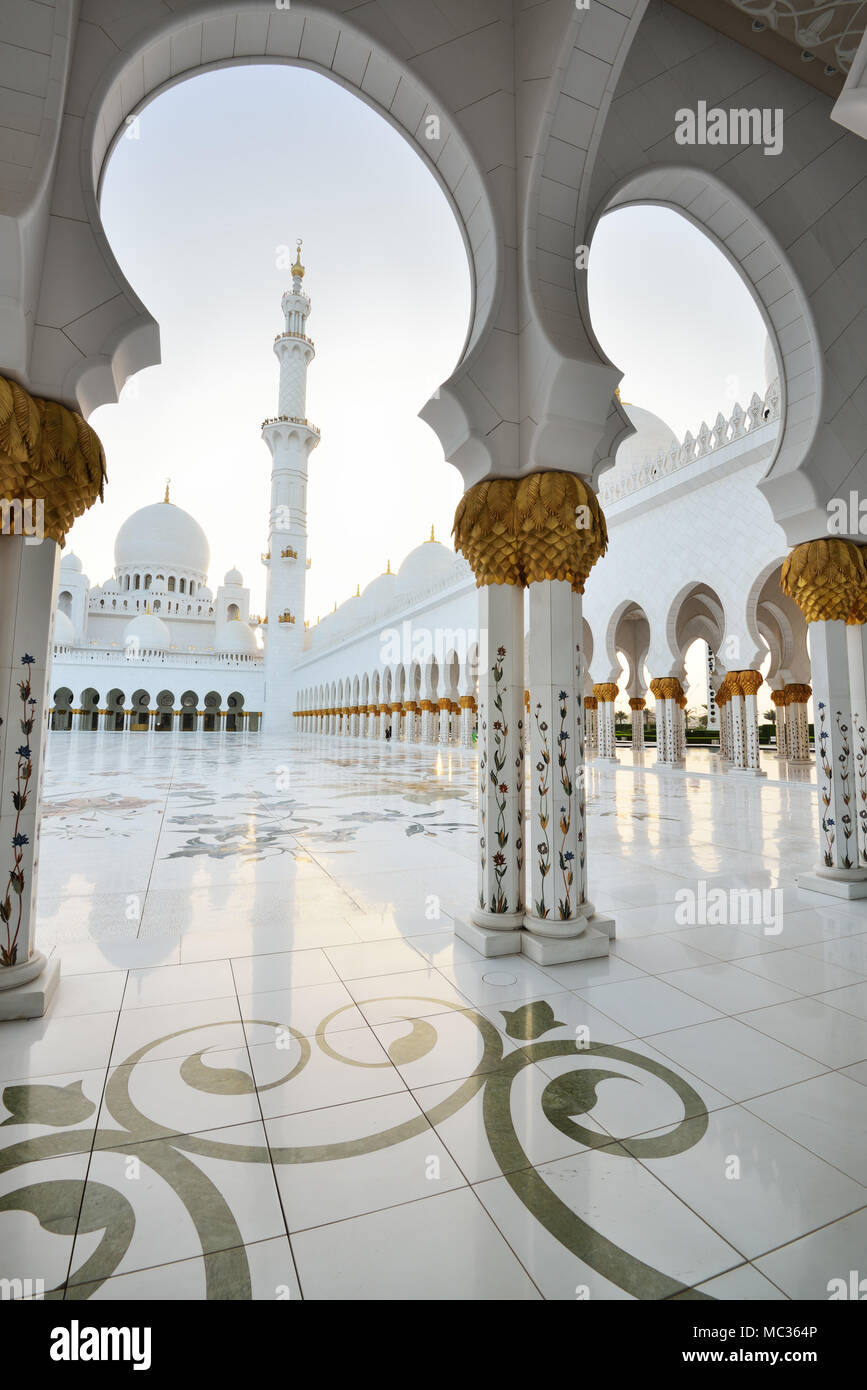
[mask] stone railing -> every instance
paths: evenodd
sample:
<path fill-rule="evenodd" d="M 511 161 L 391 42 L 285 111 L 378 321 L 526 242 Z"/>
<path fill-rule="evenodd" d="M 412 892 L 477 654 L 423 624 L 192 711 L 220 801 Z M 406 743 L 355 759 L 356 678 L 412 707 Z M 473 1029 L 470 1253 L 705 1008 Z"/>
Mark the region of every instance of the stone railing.
<path fill-rule="evenodd" d="M 214 669 L 237 669 L 243 667 L 257 667 L 262 665 L 262 655 L 221 653 L 169 652 L 141 647 L 133 651 L 73 648 L 60 644 L 54 644 L 54 659 L 64 663 L 86 665 L 125 666 L 141 664 L 181 667 L 193 666 Z"/>
<path fill-rule="evenodd" d="M 699 461 L 780 418 L 780 394 L 779 381 L 771 383 L 763 398 L 754 392 L 746 410 L 737 402 L 728 418 L 719 413 L 712 429 L 704 421 L 696 436 L 688 431 L 681 442 L 674 439 L 666 453 L 660 448 L 654 460 L 648 454 L 642 462 L 634 464 L 629 472 L 619 477 L 616 463 L 609 477 L 610 481 L 603 483 L 599 490 L 599 499 L 603 506 L 611 504 Z"/>

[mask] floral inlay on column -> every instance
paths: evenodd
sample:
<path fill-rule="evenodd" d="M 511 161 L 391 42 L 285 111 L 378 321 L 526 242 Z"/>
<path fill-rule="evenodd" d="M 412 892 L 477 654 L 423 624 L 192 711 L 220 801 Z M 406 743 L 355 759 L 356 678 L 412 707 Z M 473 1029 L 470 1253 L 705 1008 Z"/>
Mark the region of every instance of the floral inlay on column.
<path fill-rule="evenodd" d="M 496 834 L 498 849 L 493 858 L 496 887 L 489 910 L 493 912 L 504 913 L 509 911 L 508 899 L 503 890 L 503 881 L 507 866 L 505 851 L 509 840 L 506 822 L 506 798 L 509 791 L 509 785 L 502 780 L 502 774 L 507 762 L 507 744 L 509 728 L 506 718 L 501 687 L 503 680 L 503 663 L 507 653 L 505 646 L 500 646 L 497 651 L 497 658 L 492 669 L 495 686 L 493 706 L 497 716 L 492 725 L 494 742 L 493 763 L 489 774 L 498 811 Z"/>
<path fill-rule="evenodd" d="M 0 904 L 0 919 L 5 929 L 5 942 L 0 941 L 0 967 L 11 967 L 18 963 L 18 940 L 21 927 L 24 888 L 23 849 L 29 842 L 28 837 L 20 831 L 21 814 L 28 802 L 33 757 L 30 738 L 34 728 L 36 700 L 31 695 L 30 667 L 34 662 L 34 656 L 25 653 L 20 662 L 26 667 L 26 677 L 17 685 L 22 706 L 22 717 L 19 722 L 24 741 L 17 750 L 16 785 L 11 794 L 16 816 L 15 827 L 11 843 L 13 851 L 13 866 L 10 871 L 4 900 Z M 14 901 L 17 901 L 17 915 L 14 909 Z M 15 920 L 14 931 L 12 923 L 13 916 Z"/>
<path fill-rule="evenodd" d="M 559 862 L 563 883 L 563 895 L 558 904 L 560 918 L 564 920 L 571 916 L 571 892 L 574 875 L 573 866 L 574 852 L 566 848 L 567 838 L 571 829 L 572 817 L 573 785 L 568 766 L 568 752 L 567 747 L 570 735 L 566 727 L 568 704 L 568 697 L 566 691 L 560 691 L 560 729 L 558 735 L 558 761 L 564 803 L 560 808 L 560 828 L 562 839 L 559 854 Z"/>
<path fill-rule="evenodd" d="M 542 704 L 538 702 L 534 714 L 540 742 L 539 760 L 536 764 L 536 770 L 539 775 L 536 789 L 538 799 L 537 822 L 541 838 L 537 846 L 537 861 L 541 884 L 541 892 L 535 903 L 535 909 L 538 916 L 544 918 L 548 916 L 548 909 L 545 899 L 545 881 L 550 871 L 550 845 L 548 828 L 550 820 L 549 798 L 550 794 L 550 751 L 548 739 L 548 723 L 541 718 Z"/>

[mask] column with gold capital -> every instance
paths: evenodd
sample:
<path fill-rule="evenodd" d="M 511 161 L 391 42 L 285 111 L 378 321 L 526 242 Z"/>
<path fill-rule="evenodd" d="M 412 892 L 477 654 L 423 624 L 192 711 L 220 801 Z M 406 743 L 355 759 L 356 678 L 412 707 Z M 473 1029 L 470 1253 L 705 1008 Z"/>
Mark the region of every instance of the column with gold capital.
<path fill-rule="evenodd" d="M 615 924 L 597 915 L 588 896 L 584 705 L 586 658 L 583 645 L 582 595 L 589 572 L 607 548 L 607 527 L 596 496 L 581 477 L 553 471 L 529 476 L 516 489 L 516 525 L 521 538 L 522 566 L 529 593 L 529 662 L 530 807 L 526 833 L 529 880 L 523 951 L 541 965 L 607 955 Z M 606 710 L 604 757 L 614 757 L 613 702 L 617 687 L 594 691 Z"/>
<path fill-rule="evenodd" d="M 730 770 L 744 775 L 766 776 L 760 765 L 759 722 L 758 717 L 757 694 L 763 682 L 762 674 L 753 668 L 732 672 L 733 681 L 736 682 L 739 699 L 737 708 L 742 720 L 741 740 L 736 747 L 737 754 L 744 760 L 740 764 L 736 757 L 735 766 Z"/>
<path fill-rule="evenodd" d="M 789 761 L 796 763 L 812 763 L 813 759 L 810 754 L 808 706 L 812 693 L 810 685 L 802 683 L 791 683 L 785 687 L 787 753 Z"/>
<path fill-rule="evenodd" d="M 615 705 L 618 689 L 616 683 L 598 683 L 594 685 L 593 693 L 598 703 L 599 735 L 599 756 L 602 761 L 616 762 Z"/>
<path fill-rule="evenodd" d="M 814 871 L 798 875 L 798 886 L 850 899 L 867 896 L 867 848 L 857 826 L 861 815 L 860 781 L 867 752 L 861 732 L 867 725 L 867 712 L 864 708 L 863 638 L 867 607 L 867 568 L 860 545 L 837 536 L 805 542 L 795 547 L 782 566 L 781 589 L 798 604 L 808 624 L 816 750 L 820 863 Z M 848 631 L 858 626 L 860 641 L 853 641 Z"/>
<path fill-rule="evenodd" d="M 585 712 L 585 758 L 587 753 L 596 753 L 598 749 L 598 701 L 595 695 L 585 696 L 584 704 Z"/>
<path fill-rule="evenodd" d="M 771 700 L 774 707 L 775 719 L 776 749 L 778 757 L 787 758 L 786 715 L 786 697 L 785 688 L 782 689 L 772 689 L 771 694 Z"/>
<path fill-rule="evenodd" d="M 644 729 L 646 700 L 642 697 L 630 697 L 629 704 L 631 712 L 632 734 L 632 747 L 634 752 L 643 752 L 645 746 Z"/>
<path fill-rule="evenodd" d="M 72 522 L 104 494 L 105 456 L 97 435 L 78 414 L 53 401 L 33 397 L 21 386 L 0 376 L 0 496 L 3 500 L 0 530 L 0 1019 L 35 1018 L 45 1013 L 57 983 L 60 967 L 36 948 L 35 921 L 41 798 L 49 697 L 48 687 L 59 554 Z"/>
<path fill-rule="evenodd" d="M 475 485 L 462 498 L 455 513 L 454 532 L 456 549 L 463 553 L 474 572 L 479 596 L 477 893 L 475 905 L 466 918 L 456 920 L 456 933 L 487 956 L 515 953 L 522 949 L 525 875 L 524 810 L 525 787 L 524 656 L 524 612 L 523 579 L 514 520 L 515 479 L 491 479 Z M 441 741 L 448 741 L 451 699 L 440 699 Z"/>

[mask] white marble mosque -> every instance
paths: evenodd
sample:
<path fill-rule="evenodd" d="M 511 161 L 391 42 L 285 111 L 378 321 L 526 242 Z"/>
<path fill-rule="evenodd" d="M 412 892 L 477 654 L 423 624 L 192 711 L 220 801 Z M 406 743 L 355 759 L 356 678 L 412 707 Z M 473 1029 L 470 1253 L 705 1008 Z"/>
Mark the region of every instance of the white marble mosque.
<path fill-rule="evenodd" d="M 867 1222 L 867 575 L 860 500 L 867 488 L 867 41 L 855 10 L 719 0 L 724 17 L 660 0 L 589 4 L 386 3 L 163 0 L 0 1 L 0 501 L 0 1012 L 0 1279 L 4 1297 L 67 1300 L 824 1300 L 859 1296 Z M 301 244 L 281 303 L 276 414 L 262 425 L 272 497 L 262 524 L 268 598 L 258 615 L 237 569 L 211 589 L 209 542 L 174 484 L 120 527 L 111 577 L 93 586 L 73 550 L 74 524 L 106 486 L 105 449 L 87 419 L 159 356 L 158 326 L 114 259 L 98 210 L 101 172 L 124 124 L 167 86 L 223 65 L 297 63 L 339 81 L 398 127 L 441 183 L 461 229 L 472 278 L 471 324 L 458 364 L 421 412 L 464 484 L 451 537 L 422 539 L 319 623 L 306 617 L 307 485 L 321 434 L 306 414 L 312 308 Z M 579 250 L 609 210 L 647 202 L 678 210 L 721 248 L 749 287 L 768 331 L 765 381 L 681 438 L 647 408 L 620 399 L 621 372 L 596 341 Z M 723 105 L 772 102 L 786 129 L 781 157 L 744 143 L 682 145 L 675 113 L 709 98 Z M 15 524 L 15 506 L 45 508 L 41 542 Z M 706 705 L 711 742 L 689 740 L 688 704 Z"/>

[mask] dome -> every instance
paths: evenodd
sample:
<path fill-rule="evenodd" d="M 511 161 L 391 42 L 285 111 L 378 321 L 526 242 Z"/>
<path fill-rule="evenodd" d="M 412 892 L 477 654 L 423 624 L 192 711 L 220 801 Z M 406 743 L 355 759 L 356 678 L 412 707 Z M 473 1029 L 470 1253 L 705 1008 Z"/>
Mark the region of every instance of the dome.
<path fill-rule="evenodd" d="M 240 571 L 236 568 L 232 568 L 224 575 L 224 586 L 231 587 L 239 587 L 243 586 L 243 577 Z"/>
<path fill-rule="evenodd" d="M 75 553 L 71 551 L 62 557 L 60 566 L 62 570 L 78 573 L 82 573 L 82 563 Z"/>
<path fill-rule="evenodd" d="M 54 643 L 58 645 L 73 645 L 75 640 L 74 627 L 69 617 L 63 612 L 59 610 L 55 613 L 54 636 Z"/>
<path fill-rule="evenodd" d="M 157 569 L 161 571 L 189 571 L 206 576 L 210 561 L 209 543 L 199 523 L 189 513 L 169 502 L 161 502 L 139 509 L 124 522 L 117 534 L 115 542 L 115 564 L 118 568 L 136 566 L 149 571 Z"/>
<path fill-rule="evenodd" d="M 217 627 L 215 638 L 215 650 L 220 653 L 242 655 L 253 655 L 260 654 L 254 631 L 249 625 L 239 619 L 235 619 L 224 622 Z"/>
<path fill-rule="evenodd" d="M 389 570 L 381 574 L 368 583 L 360 595 L 365 611 L 376 612 L 384 608 L 392 601 L 397 585 L 397 576 Z"/>
<path fill-rule="evenodd" d="M 124 630 L 124 643 L 135 638 L 143 649 L 167 650 L 170 646 L 170 634 L 168 629 L 159 617 L 150 613 L 140 613 L 127 624 Z"/>
<path fill-rule="evenodd" d="M 435 540 L 425 542 L 409 553 L 399 568 L 397 576 L 398 588 L 404 592 L 415 592 L 429 587 L 446 578 L 455 571 L 457 558 L 454 552 Z"/>
<path fill-rule="evenodd" d="M 616 466 L 629 469 L 634 465 L 640 465 L 648 458 L 655 460 L 660 449 L 666 455 L 673 442 L 680 443 L 673 429 L 657 415 L 633 404 L 623 402 L 623 408 L 635 428 L 636 433 L 623 443 L 617 451 Z"/>

